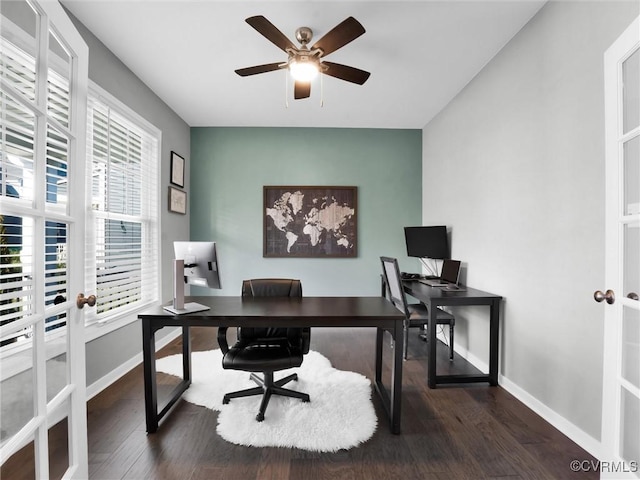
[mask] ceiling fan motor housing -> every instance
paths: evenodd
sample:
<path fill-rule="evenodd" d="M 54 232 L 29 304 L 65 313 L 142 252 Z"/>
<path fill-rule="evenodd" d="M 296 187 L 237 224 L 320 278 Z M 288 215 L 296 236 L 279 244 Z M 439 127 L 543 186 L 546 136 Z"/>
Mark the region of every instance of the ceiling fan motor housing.
<path fill-rule="evenodd" d="M 301 27 L 296 30 L 295 34 L 296 40 L 304 46 L 310 42 L 313 36 L 313 34 L 312 30 L 308 27 Z"/>

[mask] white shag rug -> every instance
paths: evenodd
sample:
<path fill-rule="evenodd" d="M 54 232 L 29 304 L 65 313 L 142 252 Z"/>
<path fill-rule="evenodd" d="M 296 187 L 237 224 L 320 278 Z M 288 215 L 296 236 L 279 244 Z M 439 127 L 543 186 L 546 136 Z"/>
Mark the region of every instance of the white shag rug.
<path fill-rule="evenodd" d="M 310 451 L 333 452 L 354 447 L 368 440 L 373 434 L 377 426 L 377 419 L 371 399 L 371 384 L 368 378 L 358 373 L 338 370 L 332 367 L 330 361 L 318 352 L 311 351 L 305 356 L 301 367 L 275 372 L 275 381 L 292 373 L 298 373 L 298 381 L 291 381 L 284 387 L 308 393 L 311 401 L 307 404 L 298 399 L 272 395 L 262 423 L 255 420 L 262 397 L 258 395 L 232 399 L 228 405 L 222 405 L 223 394 L 257 386 L 250 378 L 248 372 L 222 369 L 222 352 L 218 349 L 203 352 L 192 352 L 192 383 L 182 397 L 189 402 L 219 411 L 217 433 L 224 439 L 234 444 L 258 447 L 292 447 Z M 182 376 L 182 354 L 157 359 L 156 370 L 176 376 Z"/>

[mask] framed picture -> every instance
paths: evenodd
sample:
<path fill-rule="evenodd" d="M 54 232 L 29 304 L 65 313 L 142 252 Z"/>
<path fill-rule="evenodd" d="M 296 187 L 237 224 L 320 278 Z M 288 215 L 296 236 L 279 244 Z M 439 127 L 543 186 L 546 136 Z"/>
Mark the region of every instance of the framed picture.
<path fill-rule="evenodd" d="M 168 201 L 169 211 L 182 214 L 186 214 L 187 198 L 187 194 L 185 191 L 169 186 L 169 192 Z"/>
<path fill-rule="evenodd" d="M 285 257 L 348 258 L 357 257 L 357 186 L 264 186 L 263 221 L 264 230 L 263 237 L 263 257 Z"/>
<path fill-rule="evenodd" d="M 172 150 L 171 155 L 171 163 L 170 182 L 181 187 L 185 187 L 184 186 L 185 159 Z"/>

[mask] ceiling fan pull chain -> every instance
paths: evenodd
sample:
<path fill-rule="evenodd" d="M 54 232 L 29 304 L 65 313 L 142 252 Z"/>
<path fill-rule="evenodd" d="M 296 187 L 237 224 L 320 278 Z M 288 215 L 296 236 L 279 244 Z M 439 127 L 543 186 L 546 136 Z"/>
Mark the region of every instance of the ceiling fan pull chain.
<path fill-rule="evenodd" d="M 287 71 L 285 74 L 285 108 L 287 109 L 289 108 L 288 97 L 289 77 L 289 75 Z"/>
<path fill-rule="evenodd" d="M 323 79 L 324 75 L 320 75 L 320 82 L 321 92 L 320 105 L 321 109 L 324 105 L 324 99 L 323 95 L 324 91 L 323 85 L 324 85 Z"/>

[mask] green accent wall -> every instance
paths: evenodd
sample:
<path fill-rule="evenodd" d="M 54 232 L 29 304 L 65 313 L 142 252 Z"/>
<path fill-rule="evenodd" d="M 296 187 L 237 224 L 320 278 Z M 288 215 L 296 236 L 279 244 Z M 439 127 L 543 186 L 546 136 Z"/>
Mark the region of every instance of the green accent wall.
<path fill-rule="evenodd" d="M 403 226 L 421 224 L 422 184 L 422 130 L 291 128 L 260 128 L 204 127 L 191 129 L 190 188 L 189 194 L 190 236 L 192 240 L 217 241 L 222 286 L 222 290 L 191 289 L 194 294 L 239 295 L 242 279 L 266 277 L 288 277 L 301 279 L 305 296 L 380 295 L 380 255 L 397 256 L 402 269 L 418 272 L 419 264 L 406 256 Z M 345 185 L 358 187 L 358 233 L 357 258 L 263 258 L 263 189 L 264 185 L 321 186 Z"/>

